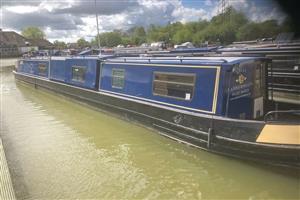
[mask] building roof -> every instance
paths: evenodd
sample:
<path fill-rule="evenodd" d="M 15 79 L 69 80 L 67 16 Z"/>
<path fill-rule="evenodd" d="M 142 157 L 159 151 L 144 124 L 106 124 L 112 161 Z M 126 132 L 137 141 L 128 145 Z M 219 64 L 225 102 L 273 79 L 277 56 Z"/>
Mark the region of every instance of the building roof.
<path fill-rule="evenodd" d="M 13 31 L 0 31 L 0 45 L 1 47 L 6 46 L 28 46 L 28 40 L 26 38 L 19 34 Z"/>
<path fill-rule="evenodd" d="M 47 40 L 45 39 L 28 39 L 17 33 L 13 31 L 4 31 L 0 30 L 0 46 L 3 47 L 7 47 L 16 46 L 20 47 L 31 46 L 46 47 L 50 47 L 54 45 Z"/>
<path fill-rule="evenodd" d="M 28 40 L 32 46 L 45 47 L 49 47 L 53 46 L 53 44 L 47 40 L 45 39 L 31 39 L 29 40 Z"/>

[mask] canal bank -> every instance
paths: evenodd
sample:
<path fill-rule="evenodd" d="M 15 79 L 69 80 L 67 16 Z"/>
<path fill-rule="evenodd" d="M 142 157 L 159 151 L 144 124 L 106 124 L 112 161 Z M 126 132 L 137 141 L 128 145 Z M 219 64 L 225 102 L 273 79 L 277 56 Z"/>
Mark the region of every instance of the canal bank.
<path fill-rule="evenodd" d="M 4 149 L 2 142 L 1 135 L 0 136 L 0 199 L 11 200 L 17 199 L 15 197 L 15 195 L 13 185 L 11 179 L 10 173 L 7 162 Z M 17 59 L 0 59 L 0 73 L 6 71 L 10 72 L 16 60 Z M 2 77 L 0 74 L 0 85 L 1 83 L 0 99 L 1 107 L 3 106 L 2 95 Z M 0 127 L 3 125 L 2 122 L 2 114 L 0 114 Z M 0 128 L 0 130 L 2 130 L 2 128 Z"/>
<path fill-rule="evenodd" d="M 11 179 L 10 174 L 8 167 L 4 150 L 1 138 L 0 139 L 0 199 L 7 200 L 15 200 L 15 196 L 13 187 Z"/>
<path fill-rule="evenodd" d="M 14 66 L 18 58 L 1 58 L 0 61 L 0 70 L 3 69 L 8 68 Z"/>
<path fill-rule="evenodd" d="M 10 71 L 2 72 L 1 92 L 3 105 L 1 109 L 2 117 L 1 137 L 7 152 L 7 158 L 17 198 L 22 199 L 127 199 L 234 199 L 260 199 L 264 198 L 299 199 L 299 173 L 237 160 L 211 154 L 173 141 L 165 138 L 153 131 L 116 117 L 107 113 L 96 111 L 88 107 L 72 102 L 68 99 L 38 90 L 30 86 L 16 83 Z"/>

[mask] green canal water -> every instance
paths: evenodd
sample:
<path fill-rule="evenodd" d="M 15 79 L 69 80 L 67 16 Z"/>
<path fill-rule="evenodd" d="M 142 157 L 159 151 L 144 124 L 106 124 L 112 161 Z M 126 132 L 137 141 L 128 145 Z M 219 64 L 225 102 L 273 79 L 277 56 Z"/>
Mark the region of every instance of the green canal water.
<path fill-rule="evenodd" d="M 217 155 L 187 146 L 161 136 L 155 131 L 117 117 L 105 112 L 97 111 L 91 108 L 54 94 L 39 90 L 27 85 L 16 83 L 10 69 L 1 73 L 1 134 L 16 195 L 18 199 L 226 199 L 300 199 L 300 190 L 299 173 L 291 170 L 282 169 L 246 162 Z"/>

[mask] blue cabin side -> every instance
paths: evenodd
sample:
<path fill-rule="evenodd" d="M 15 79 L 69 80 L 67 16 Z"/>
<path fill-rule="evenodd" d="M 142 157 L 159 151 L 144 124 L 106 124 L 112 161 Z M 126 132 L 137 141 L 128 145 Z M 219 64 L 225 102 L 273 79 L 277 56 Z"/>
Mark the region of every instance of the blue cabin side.
<path fill-rule="evenodd" d="M 20 72 L 37 76 L 44 77 L 48 77 L 49 69 L 49 60 L 40 60 L 42 59 L 37 60 L 31 59 L 33 60 L 20 60 L 18 64 L 18 72 Z"/>
<path fill-rule="evenodd" d="M 81 57 L 77 57 L 79 58 L 53 59 L 51 60 L 50 79 L 53 80 L 63 82 L 69 84 L 94 90 L 98 88 L 98 81 L 100 69 L 100 63 L 99 59 L 91 57 L 87 58 Z"/>
<path fill-rule="evenodd" d="M 20 61 L 17 72 L 24 73 L 42 77 L 47 77 L 51 80 L 65 83 L 71 85 L 121 96 L 130 100 L 134 99 L 189 111 L 242 119 L 256 119 L 263 116 L 265 112 L 264 106 L 267 100 L 266 83 L 265 76 L 271 60 L 258 58 L 206 58 L 202 57 L 190 59 L 186 58 L 182 59 L 172 58 L 162 59 L 124 58 L 101 59 L 94 57 L 69 57 L 65 58 L 53 58 L 49 60 L 29 59 Z"/>
<path fill-rule="evenodd" d="M 104 61 L 102 67 L 102 71 L 100 79 L 100 91 L 120 95 L 132 99 L 136 99 L 190 111 L 225 116 L 230 118 L 247 119 L 256 119 L 263 116 L 265 111 L 265 104 L 267 99 L 266 84 L 265 76 L 267 67 L 267 59 L 251 58 L 235 58 L 228 62 L 203 61 L 202 58 L 198 60 L 187 60 L 171 59 L 166 61 L 149 60 L 145 61 L 137 60 L 120 60 L 120 59 Z"/>
<path fill-rule="evenodd" d="M 223 98 L 222 95 L 222 87 L 219 87 L 220 83 L 223 82 L 222 67 L 219 65 L 207 65 L 184 62 L 183 63 L 177 60 L 161 63 L 138 63 L 122 62 L 106 61 L 102 64 L 100 83 L 100 91 L 121 95 L 129 98 L 142 100 L 154 103 L 166 105 L 171 107 L 183 109 L 191 111 L 220 115 L 222 110 L 222 106 L 218 100 Z"/>
<path fill-rule="evenodd" d="M 64 58 L 53 58 L 55 59 L 51 59 L 51 64 L 50 75 L 49 79 L 56 81 L 62 82 L 66 82 L 67 81 L 66 76 L 66 59 Z"/>

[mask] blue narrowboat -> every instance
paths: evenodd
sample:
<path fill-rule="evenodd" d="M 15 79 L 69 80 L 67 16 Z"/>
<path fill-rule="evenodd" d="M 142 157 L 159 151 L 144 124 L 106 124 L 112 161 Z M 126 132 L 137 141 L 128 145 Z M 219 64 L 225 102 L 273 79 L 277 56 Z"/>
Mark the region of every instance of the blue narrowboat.
<path fill-rule="evenodd" d="M 268 97 L 266 73 L 271 64 L 271 60 L 266 58 L 252 57 L 129 57 L 107 56 L 98 57 L 86 56 L 76 57 L 53 57 L 45 59 L 30 58 L 19 61 L 14 72 L 16 80 L 32 84 L 37 88 L 44 88 L 90 104 L 131 118 L 156 129 L 162 135 L 204 150 L 221 154 L 273 164 L 294 167 L 300 167 L 300 136 L 299 111 L 273 111 L 273 106 Z M 279 119 L 279 115 L 287 115 L 289 120 L 283 121 Z"/>

